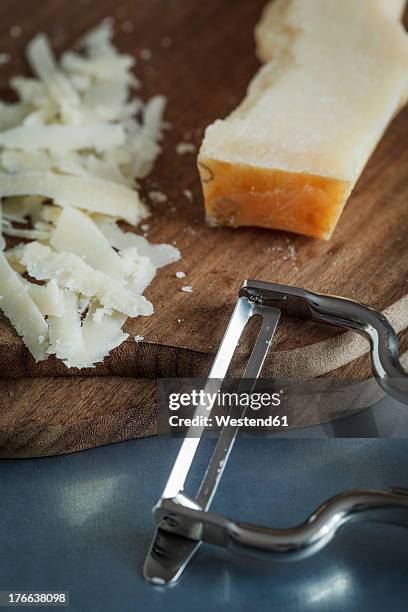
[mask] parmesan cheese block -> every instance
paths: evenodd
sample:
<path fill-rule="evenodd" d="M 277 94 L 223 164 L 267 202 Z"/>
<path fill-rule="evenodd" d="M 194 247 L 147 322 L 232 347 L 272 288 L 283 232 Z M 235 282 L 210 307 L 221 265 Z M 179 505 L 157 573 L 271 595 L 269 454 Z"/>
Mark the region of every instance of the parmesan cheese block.
<path fill-rule="evenodd" d="M 379 0 L 379 4 L 380 4 L 384 12 L 392 19 L 401 19 L 405 10 L 406 0 Z"/>
<path fill-rule="evenodd" d="M 280 23 L 273 59 L 260 70 L 249 87 L 247 96 L 238 108 L 225 120 L 216 122 L 207 129 L 198 162 L 204 192 L 207 222 L 211 225 L 245 226 L 253 225 L 290 231 L 327 240 L 332 234 L 348 197 L 372 151 L 381 137 L 389 122 L 405 100 L 408 89 L 408 39 L 399 22 L 387 15 L 377 0 L 358 2 L 354 0 L 287 0 L 280 3 Z"/>
<path fill-rule="evenodd" d="M 294 31 L 287 20 L 287 13 L 293 0 L 272 0 L 266 4 L 260 20 L 255 29 L 255 37 L 257 49 L 257 54 L 261 62 L 265 63 L 271 60 L 281 49 L 289 44 Z M 363 0 L 368 4 L 376 2 L 380 9 L 391 19 L 395 21 L 401 19 L 406 4 L 406 0 Z"/>

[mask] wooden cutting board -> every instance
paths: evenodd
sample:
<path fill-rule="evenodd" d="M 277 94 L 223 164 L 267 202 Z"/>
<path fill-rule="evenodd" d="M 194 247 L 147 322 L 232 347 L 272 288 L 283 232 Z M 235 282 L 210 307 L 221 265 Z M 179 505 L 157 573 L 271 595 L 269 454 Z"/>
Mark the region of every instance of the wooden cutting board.
<path fill-rule="evenodd" d="M 179 155 L 174 151 L 178 142 L 189 140 L 199 147 L 204 128 L 216 118 L 223 117 L 238 104 L 259 65 L 254 52 L 253 30 L 265 0 L 147 0 L 91 0 L 40 2 L 33 0 L 3 0 L 0 7 L 0 52 L 11 53 L 11 62 L 0 67 L 0 98 L 12 100 L 7 84 L 10 76 L 29 73 L 24 54 L 25 45 L 36 32 L 47 31 L 57 53 L 72 45 L 85 31 L 107 16 L 116 18 L 116 46 L 138 59 L 135 71 L 142 84 L 139 94 L 146 99 L 159 92 L 168 98 L 166 117 L 171 125 L 163 143 L 163 152 L 149 178 L 144 182 L 143 193 L 157 189 L 167 194 L 169 202 L 151 205 L 150 241 L 174 243 L 182 251 L 182 261 L 162 270 L 145 295 L 155 304 L 155 316 L 127 321 L 126 329 L 132 336 L 98 367 L 87 371 L 70 370 L 53 359 L 36 364 L 6 319 L 0 320 L 0 361 L 2 368 L 0 408 L 0 453 L 3 457 L 55 454 L 143 435 L 155 433 L 155 380 L 159 377 L 205 376 L 219 343 L 243 279 L 254 278 L 348 296 L 383 310 L 408 293 L 408 108 L 395 119 L 368 164 L 348 204 L 332 240 L 326 243 L 281 232 L 258 229 L 209 229 L 204 226 L 202 199 L 194 154 Z M 273 347 L 279 352 L 313 344 L 338 332 L 311 326 L 292 326 L 281 324 Z M 363 357 L 340 371 L 343 376 L 368 377 L 367 361 Z M 272 353 L 265 366 L 265 375 L 274 374 L 274 357 Z M 151 49 L 151 60 L 142 60 L 141 50 Z M 185 283 L 193 286 L 193 294 L 180 291 Z M 186 279 L 176 280 L 175 271 L 185 271 Z M 136 344 L 132 338 L 136 334 L 144 336 L 144 342 Z M 248 342 L 240 348 L 243 358 L 248 350 Z M 192 201 L 184 194 L 187 189 L 193 193 Z"/>

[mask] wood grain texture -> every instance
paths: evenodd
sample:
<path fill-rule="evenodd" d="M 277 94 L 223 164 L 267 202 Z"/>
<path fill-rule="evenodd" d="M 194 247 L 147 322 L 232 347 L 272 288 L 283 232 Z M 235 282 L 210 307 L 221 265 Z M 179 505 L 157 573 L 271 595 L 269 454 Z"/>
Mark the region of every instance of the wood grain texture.
<path fill-rule="evenodd" d="M 241 101 L 247 85 L 259 66 L 254 50 L 253 31 L 265 0 L 206 0 L 92 0 L 84 1 L 2 0 L 0 7 L 1 51 L 12 54 L 12 62 L 0 68 L 0 98 L 13 99 L 6 85 L 14 74 L 29 74 L 24 55 L 25 44 L 38 31 L 47 31 L 57 52 L 69 47 L 88 29 L 107 16 L 115 17 L 117 27 L 116 44 L 124 52 L 133 54 L 137 59 L 136 73 L 143 85 L 139 93 L 145 99 L 158 92 L 168 97 L 167 120 L 172 124 L 163 142 L 163 151 L 150 177 L 143 183 L 143 194 L 157 188 L 169 195 L 169 202 L 150 206 L 154 214 L 150 222 L 149 238 L 154 242 L 176 243 L 182 253 L 182 261 L 162 270 L 145 295 L 155 304 L 155 316 L 129 320 L 125 329 L 132 335 L 141 334 L 146 340 L 138 345 L 130 338 L 99 366 L 87 371 L 69 370 L 54 359 L 36 364 L 8 322 L 0 319 L 0 360 L 3 383 L 18 391 L 9 408 L 21 416 L 20 423 L 45 425 L 48 418 L 40 409 L 30 411 L 28 399 L 20 399 L 20 389 L 27 389 L 25 379 L 32 377 L 29 394 L 37 399 L 52 379 L 52 390 L 62 400 L 73 376 L 78 377 L 72 385 L 86 386 L 87 392 L 75 402 L 77 418 L 81 421 L 96 407 L 89 397 L 101 398 L 101 391 L 113 389 L 111 410 L 121 410 L 125 426 L 130 403 L 123 403 L 115 377 L 135 377 L 141 389 L 159 377 L 205 376 L 221 338 L 243 279 L 254 278 L 343 295 L 363 301 L 378 309 L 384 309 L 408 292 L 408 216 L 406 212 L 408 197 L 408 110 L 402 111 L 395 119 L 374 153 L 348 203 L 332 240 L 326 243 L 281 232 L 258 229 L 209 229 L 204 226 L 203 204 L 194 155 L 176 155 L 176 144 L 189 138 L 198 148 L 206 125 L 230 112 Z M 338 332 L 308 325 L 294 326 L 284 322 L 279 328 L 274 345 L 275 350 L 281 351 L 313 343 Z M 85 447 L 86 441 L 78 443 L 63 436 L 68 427 L 62 424 L 59 436 L 49 444 L 49 452 L 65 452 Z M 362 377 L 369 375 L 366 360 L 361 358 L 339 375 Z M 88 432 L 89 446 L 109 441 L 108 432 L 98 438 Z M 273 375 L 273 353 L 265 364 L 265 375 Z M 152 60 L 143 61 L 139 55 L 144 48 L 152 49 Z M 21 26 L 21 36 L 16 38 L 9 33 L 13 25 Z M 37 454 L 36 444 L 31 441 L 23 452 Z M 183 284 L 192 284 L 193 294 L 180 292 Z M 181 280 L 174 278 L 177 270 L 186 271 L 187 277 Z M 133 24 L 133 32 L 125 32 L 123 26 L 127 20 Z M 240 349 L 243 360 L 250 346 L 247 341 Z M 165 35 L 171 38 L 171 47 L 162 46 Z M 192 203 L 183 193 L 186 188 L 193 192 Z M 62 410 L 62 420 L 68 409 L 68 399 Z M 141 431 L 133 420 L 134 435 Z M 38 454 L 46 454 L 45 442 Z M 7 447 L 12 455 L 10 436 Z"/>
<path fill-rule="evenodd" d="M 41 377 L 43 378 L 7 379 L 0 380 L 0 458 L 22 458 L 64 454 L 135 438 L 163 434 L 170 434 L 167 407 L 157 403 L 156 381 L 149 379 L 136 379 L 128 377 L 76 377 L 75 382 L 69 377 Z M 326 391 L 332 388 L 332 381 L 320 379 L 315 386 L 313 380 L 307 385 L 303 382 L 284 383 L 285 413 L 291 428 L 299 428 L 318 423 L 328 427 L 330 423 L 368 407 L 384 395 L 373 379 L 339 388 L 335 393 Z"/>
<path fill-rule="evenodd" d="M 97 378 L 77 377 L 74 383 L 70 377 L 46 378 L 6 379 L 0 380 L 0 405 L 1 417 L 0 440 L 0 457 L 28 457 L 60 454 L 139 437 L 157 434 L 156 382 L 152 380 L 112 377 Z"/>

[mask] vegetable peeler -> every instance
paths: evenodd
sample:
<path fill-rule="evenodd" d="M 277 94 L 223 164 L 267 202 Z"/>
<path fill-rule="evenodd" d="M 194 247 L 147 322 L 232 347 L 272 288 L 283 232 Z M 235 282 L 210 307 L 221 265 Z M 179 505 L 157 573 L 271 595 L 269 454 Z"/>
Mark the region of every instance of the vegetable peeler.
<path fill-rule="evenodd" d="M 359 490 L 344 492 L 324 502 L 303 524 L 287 529 L 276 529 L 234 522 L 230 519 L 208 511 L 224 470 L 240 427 L 223 427 L 196 496 L 192 498 L 183 491 L 188 474 L 195 466 L 198 448 L 202 439 L 205 427 L 194 427 L 194 438 L 187 432 L 162 495 L 153 510 L 157 526 L 156 532 L 144 565 L 144 576 L 151 584 L 166 585 L 175 583 L 203 541 L 241 554 L 280 561 L 303 559 L 315 553 L 327 544 L 341 526 L 351 521 L 362 520 L 408 527 L 408 488 L 395 487 L 385 491 Z M 299 288 L 256 281 L 245 281 L 240 290 L 239 297 L 211 369 L 204 391 L 212 392 L 221 386 L 244 328 L 251 317 L 260 315 L 262 324 L 237 391 L 251 393 L 259 376 L 281 315 L 332 325 L 357 332 L 369 339 L 373 373 L 381 387 L 391 396 L 408 405 L 408 377 L 398 359 L 398 340 L 394 330 L 382 314 L 360 303 L 345 298 L 315 293 Z M 194 416 L 208 415 L 208 406 L 199 403 Z"/>

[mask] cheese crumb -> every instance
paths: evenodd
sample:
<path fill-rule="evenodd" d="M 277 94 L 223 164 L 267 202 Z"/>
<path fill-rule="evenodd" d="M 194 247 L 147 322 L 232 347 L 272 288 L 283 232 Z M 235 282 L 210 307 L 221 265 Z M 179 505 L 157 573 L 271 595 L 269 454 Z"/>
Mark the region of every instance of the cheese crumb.
<path fill-rule="evenodd" d="M 0 65 L 4 65 L 8 63 L 10 60 L 10 55 L 7 53 L 0 53 Z"/>
<path fill-rule="evenodd" d="M 181 291 L 188 293 L 192 293 L 193 291 L 193 287 L 189 285 L 185 286 L 184 285 L 181 289 Z"/>
<path fill-rule="evenodd" d="M 177 277 L 175 278 L 181 279 L 186 277 L 186 274 L 182 271 L 178 271 L 179 272 L 176 272 L 175 276 Z"/>
<path fill-rule="evenodd" d="M 176 154 L 181 155 L 193 153 L 196 151 L 196 147 L 193 143 L 185 142 L 179 142 L 176 146 Z"/>
<path fill-rule="evenodd" d="M 126 33 L 130 33 L 134 30 L 132 22 L 129 20 L 127 20 L 122 23 L 122 31 Z"/>
<path fill-rule="evenodd" d="M 144 340 L 144 336 L 138 335 L 137 334 L 134 338 L 134 341 L 137 343 L 142 342 Z"/>
<path fill-rule="evenodd" d="M 15 25 L 10 28 L 10 33 L 11 37 L 15 38 L 19 38 L 21 36 L 22 32 L 21 26 Z"/>
<path fill-rule="evenodd" d="M 169 48 L 172 44 L 172 38 L 169 36 L 163 36 L 161 40 L 161 46 L 164 48 Z"/>
<path fill-rule="evenodd" d="M 185 189 L 183 192 L 184 196 L 191 202 L 193 201 L 193 195 L 191 190 L 189 189 Z"/>
<path fill-rule="evenodd" d="M 145 61 L 149 61 L 152 57 L 152 51 L 148 48 L 143 48 L 140 53 L 140 57 Z"/>
<path fill-rule="evenodd" d="M 154 203 L 162 203 L 167 202 L 168 198 L 166 194 L 160 191 L 156 190 L 151 190 L 153 191 L 149 191 L 148 196 L 150 200 Z"/>

